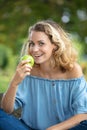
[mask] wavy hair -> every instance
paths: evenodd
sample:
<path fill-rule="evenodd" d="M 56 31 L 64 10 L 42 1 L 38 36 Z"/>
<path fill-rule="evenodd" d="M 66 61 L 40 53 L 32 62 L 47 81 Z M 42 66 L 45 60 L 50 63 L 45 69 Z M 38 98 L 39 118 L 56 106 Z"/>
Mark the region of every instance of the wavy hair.
<path fill-rule="evenodd" d="M 53 52 L 53 54 L 54 60 L 50 62 L 52 63 L 50 64 L 54 64 L 54 66 L 58 66 L 62 68 L 62 69 L 69 70 L 73 68 L 73 64 L 77 59 L 77 52 L 73 46 L 72 45 L 71 39 L 70 38 L 68 34 L 69 33 L 66 33 L 64 29 L 62 29 L 60 25 L 59 25 L 55 22 L 51 20 L 42 20 L 44 21 L 40 21 L 35 24 L 29 28 L 29 31 L 28 40 L 26 44 L 25 43 L 22 49 L 22 54 L 29 54 L 29 37 L 32 31 L 39 31 L 43 32 L 47 35 L 51 42 L 51 43 L 56 45 L 56 49 Z"/>

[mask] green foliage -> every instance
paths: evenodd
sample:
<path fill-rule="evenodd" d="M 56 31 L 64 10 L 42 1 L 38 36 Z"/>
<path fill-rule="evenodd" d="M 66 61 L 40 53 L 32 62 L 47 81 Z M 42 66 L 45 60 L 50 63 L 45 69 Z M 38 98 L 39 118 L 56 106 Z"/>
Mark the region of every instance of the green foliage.
<path fill-rule="evenodd" d="M 1 93 L 5 92 L 8 87 L 9 81 L 9 79 L 4 76 L 1 76 L 0 79 L 0 93 Z"/>
<path fill-rule="evenodd" d="M 0 44 L 0 68 L 4 69 L 8 64 L 9 62 L 9 55 L 11 52 L 10 48 L 8 48 L 4 45 Z"/>
<path fill-rule="evenodd" d="M 85 44 L 81 42 L 77 37 L 73 37 L 72 42 L 73 42 L 73 46 L 74 46 L 78 53 L 78 61 L 80 62 L 82 60 L 84 53 L 85 55 L 84 51 L 84 47 L 83 44 Z"/>
<path fill-rule="evenodd" d="M 3 92 L 5 92 L 9 85 L 10 81 L 11 80 L 16 68 L 18 60 L 18 56 L 15 56 L 11 54 L 10 56 L 9 54 L 9 63 L 7 67 L 3 69 L 0 69 L 0 93 Z"/>
<path fill-rule="evenodd" d="M 52 19 L 59 23 L 59 24 L 63 25 L 65 29 L 71 32 L 77 32 L 84 44 L 85 48 L 87 48 L 87 45 L 85 40 L 87 36 L 87 20 L 86 9 L 87 11 L 86 4 L 86 0 L 77 0 L 73 1 L 59 0 L 36 0 L 38 1 L 32 0 L 17 0 L 13 1 L 9 0 L 3 1 L 5 0 L 0 0 L 0 41 L 2 44 L 6 44 L 7 46 L 11 47 L 14 53 L 14 54 L 18 54 L 18 49 L 20 49 L 20 39 L 23 39 L 27 37 L 28 33 L 28 27 L 34 23 L 39 20 L 46 19 Z M 69 19 L 68 23 L 63 21 L 63 16 Z M 85 53 L 87 52 L 87 49 L 84 49 Z"/>

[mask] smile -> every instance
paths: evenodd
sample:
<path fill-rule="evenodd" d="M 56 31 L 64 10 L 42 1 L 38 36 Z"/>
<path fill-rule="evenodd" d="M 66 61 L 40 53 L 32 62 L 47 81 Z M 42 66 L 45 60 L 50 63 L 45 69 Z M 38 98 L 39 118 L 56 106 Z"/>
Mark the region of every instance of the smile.
<path fill-rule="evenodd" d="M 39 55 L 35 55 L 35 58 L 41 57 L 43 54 Z"/>

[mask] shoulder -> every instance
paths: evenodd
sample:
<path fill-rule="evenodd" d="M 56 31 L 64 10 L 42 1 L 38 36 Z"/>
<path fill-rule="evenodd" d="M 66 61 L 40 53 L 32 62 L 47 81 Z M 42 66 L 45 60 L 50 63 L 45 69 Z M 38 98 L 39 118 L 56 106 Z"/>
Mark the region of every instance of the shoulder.
<path fill-rule="evenodd" d="M 67 77 L 70 78 L 78 78 L 82 76 L 83 74 L 81 66 L 77 63 L 74 63 L 73 69 L 67 72 Z"/>

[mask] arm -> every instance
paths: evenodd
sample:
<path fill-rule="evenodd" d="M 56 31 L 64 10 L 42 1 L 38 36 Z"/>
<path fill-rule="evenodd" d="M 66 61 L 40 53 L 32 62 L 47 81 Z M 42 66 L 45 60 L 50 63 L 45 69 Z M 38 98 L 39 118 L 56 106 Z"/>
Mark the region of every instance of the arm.
<path fill-rule="evenodd" d="M 45 130 L 68 130 L 73 127 L 79 124 L 81 121 L 86 120 L 87 120 L 87 114 L 78 114 L 74 116 L 65 121 L 50 127 Z"/>
<path fill-rule="evenodd" d="M 21 61 L 23 62 L 19 63 L 19 65 L 18 65 L 15 73 L 11 81 L 8 89 L 4 94 L 2 98 L 1 104 L 1 108 L 5 110 L 7 113 L 11 113 L 13 111 L 14 107 L 15 98 L 17 89 L 18 88 L 18 84 L 22 82 L 21 81 L 25 78 L 26 75 L 30 75 L 31 67 L 26 64 L 26 63 L 30 61 Z"/>

